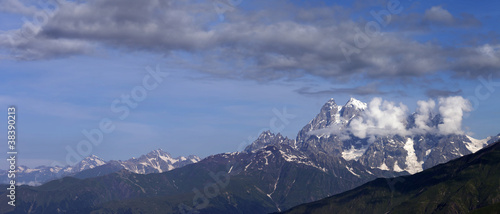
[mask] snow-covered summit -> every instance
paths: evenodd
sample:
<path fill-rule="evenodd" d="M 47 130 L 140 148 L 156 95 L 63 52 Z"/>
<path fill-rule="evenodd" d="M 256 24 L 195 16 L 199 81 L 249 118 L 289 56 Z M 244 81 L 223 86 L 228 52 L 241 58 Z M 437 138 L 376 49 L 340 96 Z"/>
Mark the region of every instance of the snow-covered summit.
<path fill-rule="evenodd" d="M 86 157 L 73 167 L 73 171 L 75 172 L 93 168 L 106 164 L 106 161 L 95 155 L 91 155 Z"/>
<path fill-rule="evenodd" d="M 365 103 L 361 101 L 351 97 L 348 102 L 343 106 L 346 107 L 353 107 L 357 109 L 365 110 L 367 107 L 367 103 Z"/>
<path fill-rule="evenodd" d="M 137 158 L 132 158 L 128 160 L 124 161 L 118 161 L 121 166 L 129 171 L 140 174 L 159 173 L 165 172 L 177 168 L 184 166 L 188 164 L 195 163 L 201 160 L 198 156 L 191 155 L 187 157 L 181 156 L 174 158 L 167 152 L 166 152 L 161 149 L 157 149 L 150 152 Z"/>
<path fill-rule="evenodd" d="M 311 131 L 318 130 L 334 126 L 340 128 L 348 124 L 354 117 L 359 115 L 367 108 L 367 104 L 361 101 L 354 98 L 350 98 L 348 102 L 343 106 L 337 105 L 334 99 L 330 98 L 323 106 L 317 116 L 307 124 L 301 132 L 307 133 Z"/>
<path fill-rule="evenodd" d="M 330 98 L 323 106 L 323 108 L 326 108 L 331 109 L 335 107 L 336 105 L 337 107 L 337 105 L 334 99 L 332 98 Z"/>

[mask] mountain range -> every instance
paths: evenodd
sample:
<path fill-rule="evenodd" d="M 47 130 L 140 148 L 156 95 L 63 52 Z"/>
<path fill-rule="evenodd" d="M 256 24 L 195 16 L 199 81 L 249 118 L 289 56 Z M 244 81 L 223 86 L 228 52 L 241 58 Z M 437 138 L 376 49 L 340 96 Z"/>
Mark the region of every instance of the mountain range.
<path fill-rule="evenodd" d="M 451 134 L 427 133 L 407 135 L 385 135 L 361 138 L 348 131 L 353 122 L 363 117 L 367 108 L 367 104 L 352 98 L 343 106 L 338 106 L 332 98 L 324 104 L 317 116 L 301 129 L 294 140 L 266 130 L 250 145 L 240 152 L 218 154 L 210 156 L 198 162 L 169 170 L 171 166 L 158 164 L 140 164 L 152 158 L 145 156 L 140 162 L 133 162 L 133 167 L 114 161 L 82 171 L 69 177 L 52 181 L 38 187 L 20 186 L 19 200 L 15 210 L 0 210 L 4 212 L 19 213 L 148 213 L 266 213 L 286 210 L 297 205 L 317 200 L 355 188 L 365 183 L 381 177 L 393 177 L 414 174 L 437 165 L 475 152 L 499 139 L 500 135 L 481 140 L 477 140 L 464 134 Z M 428 127 L 436 127 L 443 123 L 442 118 L 439 114 L 429 115 Z M 408 129 L 415 126 L 415 113 L 406 118 L 405 124 Z M 0 189 L 0 202 L 6 198 Z"/>
<path fill-rule="evenodd" d="M 17 166 L 16 179 L 17 183 L 21 184 L 25 184 L 33 186 L 39 185 L 48 181 L 60 178 L 67 176 L 71 176 L 81 178 L 93 177 L 110 173 L 125 169 L 138 174 L 159 173 L 167 171 L 193 163 L 199 162 L 200 158 L 193 155 L 186 157 L 181 156 L 176 158 L 174 158 L 168 153 L 160 149 L 150 152 L 137 158 L 133 158 L 123 161 L 118 161 L 112 160 L 107 162 L 97 156 L 93 155 L 86 157 L 74 166 L 67 166 L 63 167 L 57 166 L 40 166 L 33 169 L 25 166 Z M 10 180 L 7 176 L 7 170 L 0 170 L 0 184 L 7 184 Z"/>

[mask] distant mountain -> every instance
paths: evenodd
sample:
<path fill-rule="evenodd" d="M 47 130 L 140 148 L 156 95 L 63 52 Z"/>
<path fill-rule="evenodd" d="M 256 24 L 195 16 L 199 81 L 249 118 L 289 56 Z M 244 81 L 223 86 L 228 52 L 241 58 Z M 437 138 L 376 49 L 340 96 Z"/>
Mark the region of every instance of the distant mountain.
<path fill-rule="evenodd" d="M 114 161 L 114 160 L 107 162 L 100 158 L 94 155 L 86 157 L 74 166 L 68 166 L 64 167 L 56 166 L 52 167 L 46 166 L 41 166 L 34 169 L 24 166 L 19 166 L 16 175 L 16 179 L 19 184 L 35 185 L 39 185 L 48 181 L 60 178 L 67 176 L 71 176 L 79 178 L 86 178 L 105 175 L 111 173 L 116 172 L 120 170 L 125 169 L 138 174 L 159 173 L 167 171 L 193 163 L 199 162 L 200 158 L 193 155 L 186 157 L 181 156 L 173 159 L 168 153 L 159 149 L 151 152 L 138 158 L 134 158 L 124 161 Z M 6 184 L 10 181 L 7 176 L 7 171 L 4 170 L 0 170 L 0 183 Z"/>
<path fill-rule="evenodd" d="M 280 133 L 276 134 L 272 133 L 268 130 L 261 133 L 257 139 L 251 144 L 247 146 L 244 150 L 244 151 L 249 153 L 254 152 L 263 148 L 269 145 L 287 145 L 295 148 L 295 140 L 288 139 L 288 138 L 281 135 Z"/>
<path fill-rule="evenodd" d="M 106 162 L 102 159 L 94 155 L 90 155 L 82 160 L 74 166 L 72 167 L 67 167 L 67 169 L 71 169 L 71 172 L 75 173 L 76 172 L 80 172 L 85 170 L 94 168 L 105 164 Z"/>
<path fill-rule="evenodd" d="M 113 160 L 94 168 L 87 170 L 82 171 L 73 175 L 73 177 L 80 178 L 87 178 L 105 175 L 110 173 L 117 172 L 124 169 L 134 173 L 140 174 L 159 173 L 165 172 L 177 168 L 200 161 L 201 159 L 195 155 L 191 155 L 187 157 L 179 156 L 181 157 L 174 158 L 168 153 L 160 149 L 154 150 L 145 155 L 143 155 L 138 158 L 132 158 L 125 161 L 115 161 Z"/>
<path fill-rule="evenodd" d="M 168 153 L 160 149 L 151 152 L 138 158 L 133 158 L 126 161 L 117 161 L 127 170 L 139 174 L 160 173 L 184 166 L 188 164 L 195 163 L 201 160 L 200 158 L 194 155 L 191 155 L 187 157 L 179 156 L 181 157 L 174 158 Z"/>
<path fill-rule="evenodd" d="M 300 213 L 320 214 L 325 213 L 439 213 L 469 213 L 473 211 L 480 213 L 498 213 L 500 206 L 500 141 L 480 151 L 434 167 L 413 175 L 388 179 L 380 178 L 349 191 L 327 198 L 318 201 L 297 206 L 283 213 L 289 214 Z"/>
<path fill-rule="evenodd" d="M 35 185 L 39 185 L 48 181 L 67 176 L 73 175 L 85 170 L 93 169 L 94 168 L 105 164 L 106 162 L 102 159 L 94 155 L 86 157 L 74 166 L 67 166 L 63 167 L 57 166 L 40 166 L 33 169 L 25 166 L 18 166 L 16 174 L 16 181 L 18 184 Z M 0 184 L 7 184 L 10 180 L 7 176 L 7 170 L 0 170 Z"/>

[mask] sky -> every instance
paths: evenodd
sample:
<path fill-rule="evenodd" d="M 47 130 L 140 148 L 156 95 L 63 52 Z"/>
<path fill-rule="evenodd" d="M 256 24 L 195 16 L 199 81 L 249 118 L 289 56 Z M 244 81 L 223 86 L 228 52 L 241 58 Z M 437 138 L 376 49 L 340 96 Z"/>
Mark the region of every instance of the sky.
<path fill-rule="evenodd" d="M 50 0 L 46 1 L 0 0 L 0 108 L 17 107 L 17 147 L 20 164 L 29 166 L 70 164 L 91 153 L 107 160 L 124 160 L 160 148 L 174 156 L 194 154 L 201 157 L 224 152 L 240 151 L 266 129 L 291 138 L 318 113 L 322 105 L 332 97 L 341 106 L 353 97 L 367 103 L 383 100 L 408 114 L 419 110 L 419 101 L 436 102 L 435 110 L 440 111 L 440 99 L 460 96 L 469 103 L 460 110 L 460 131 L 479 139 L 500 133 L 498 126 L 500 97 L 500 18 L 499 3 L 495 1 L 444 0 L 440 1 L 395 0 L 367 1 L 314 1 L 180 0 L 94 0 L 82 1 Z M 0 138 L 7 139 L 7 118 L 2 124 Z M 0 163 L 0 170 L 7 167 L 7 161 Z M 8 151 L 5 143 L 0 152 Z M 443 105 L 454 106 L 443 100 Z M 457 115 L 453 110 L 448 116 Z"/>

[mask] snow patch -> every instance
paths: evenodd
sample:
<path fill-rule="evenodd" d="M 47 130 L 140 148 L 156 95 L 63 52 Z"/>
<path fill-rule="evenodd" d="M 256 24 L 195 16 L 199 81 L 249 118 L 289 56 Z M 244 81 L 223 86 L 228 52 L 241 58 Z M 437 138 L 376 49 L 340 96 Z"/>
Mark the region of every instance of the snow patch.
<path fill-rule="evenodd" d="M 311 166 L 318 169 L 322 170 L 323 172 L 327 172 L 327 169 L 319 166 L 310 161 L 306 156 L 298 156 L 290 154 L 288 154 L 280 150 L 281 156 L 288 162 L 292 162 L 300 164 L 305 164 L 303 165 Z"/>
<path fill-rule="evenodd" d="M 405 171 L 399 167 L 398 162 L 399 161 L 395 161 L 393 169 L 393 171 L 398 172 L 400 172 Z"/>
<path fill-rule="evenodd" d="M 483 139 L 481 140 L 475 139 L 469 136 L 466 137 L 472 142 L 464 142 L 465 145 L 467 149 L 473 153 L 477 152 L 478 151 L 486 146 L 489 139 Z"/>
<path fill-rule="evenodd" d="M 158 157 L 167 163 L 173 164 L 179 161 L 177 160 L 179 159 L 176 159 L 166 156 L 160 156 Z"/>
<path fill-rule="evenodd" d="M 338 124 L 342 123 L 340 113 L 341 109 L 342 111 L 342 106 L 337 106 L 337 113 L 335 115 L 335 123 Z"/>
<path fill-rule="evenodd" d="M 253 163 L 251 161 L 249 164 L 245 166 L 244 171 L 246 171 L 248 167 Z"/>
<path fill-rule="evenodd" d="M 342 156 L 345 160 L 349 161 L 352 160 L 356 160 L 356 161 L 364 154 L 368 147 L 369 146 L 363 146 L 363 147 L 359 149 L 355 149 L 354 146 L 351 145 L 351 148 L 348 150 L 342 152 Z"/>
<path fill-rule="evenodd" d="M 42 170 L 38 169 L 31 169 L 29 168 L 24 171 L 26 173 L 38 172 Z"/>
<path fill-rule="evenodd" d="M 367 103 L 364 103 L 354 98 L 351 98 L 346 105 L 347 106 L 351 105 L 352 106 L 358 109 L 359 109 L 363 110 L 367 108 Z"/>
<path fill-rule="evenodd" d="M 353 174 L 354 175 L 358 177 L 362 177 L 361 176 L 355 173 L 352 168 L 350 168 L 346 166 L 345 166 L 347 170 Z"/>
<path fill-rule="evenodd" d="M 460 157 L 464 155 L 459 151 L 459 150 L 456 146 L 453 151 L 450 153 L 456 155 L 456 156 L 460 156 Z"/>
<path fill-rule="evenodd" d="M 423 171 L 423 167 L 422 166 L 424 162 L 423 161 L 419 162 L 418 163 L 418 159 L 415 153 L 414 144 L 414 143 L 413 139 L 409 138 L 408 138 L 403 148 L 407 151 L 406 162 L 406 166 L 408 166 L 404 169 L 410 173 L 410 174 L 414 174 L 418 172 Z"/>
<path fill-rule="evenodd" d="M 99 166 L 106 164 L 107 163 L 99 159 L 94 159 L 94 160 L 98 167 Z"/>
<path fill-rule="evenodd" d="M 385 163 L 384 161 L 381 165 L 381 166 L 378 167 L 379 169 L 388 171 L 389 169 Z"/>

